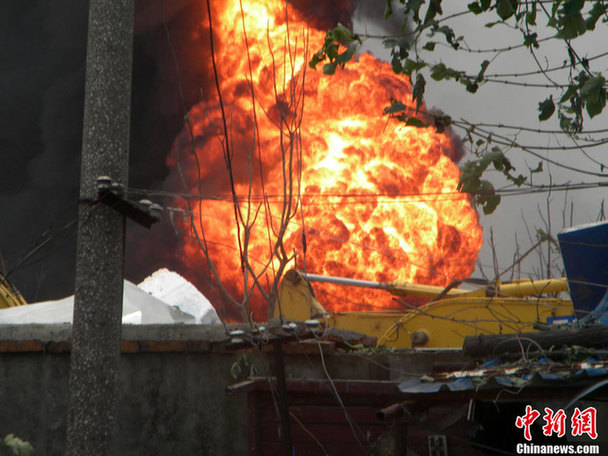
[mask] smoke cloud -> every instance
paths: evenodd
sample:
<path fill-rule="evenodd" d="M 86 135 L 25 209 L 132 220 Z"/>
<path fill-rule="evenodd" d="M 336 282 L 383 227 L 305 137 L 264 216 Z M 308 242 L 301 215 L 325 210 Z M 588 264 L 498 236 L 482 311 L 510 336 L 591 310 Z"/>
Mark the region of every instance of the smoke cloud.
<path fill-rule="evenodd" d="M 0 267 L 29 301 L 59 298 L 74 292 L 77 207 L 79 183 L 88 11 L 88 2 L 69 0 L 60 3 L 40 0 L 25 2 L 2 2 L 0 10 L 3 69 L 0 73 L 1 94 L 0 105 L 0 150 L 3 156 L 0 171 Z M 201 45 L 194 42 L 207 39 L 202 2 L 173 0 L 165 2 L 165 17 L 181 69 L 182 79 L 178 78 L 171 49 L 168 45 L 160 2 L 137 2 L 135 23 L 130 168 L 130 186 L 140 188 L 160 188 L 168 173 L 165 160 L 173 140 L 183 125 L 183 109 L 179 94 L 180 81 L 187 109 L 199 99 L 201 89 L 207 85 L 208 59 L 200 53 Z M 137 258 L 134 254 L 126 271 L 138 271 Z M 158 265 L 148 264 L 145 270 L 146 274 Z M 141 236 L 138 228 L 134 228 L 135 236 Z"/>
<path fill-rule="evenodd" d="M 0 209 L 0 252 L 3 258 L 5 270 L 28 299 L 62 294 L 73 286 L 75 225 L 70 225 L 76 218 L 77 208 L 79 157 L 84 87 L 84 61 L 86 49 L 87 6 L 78 1 L 71 1 L 60 4 L 43 1 L 31 2 L 3 2 L 0 16 L 4 19 L 1 28 L 5 69 L 0 74 L 0 84 L 3 88 L 0 106 L 0 117 L 3 127 L 0 134 L 3 164 L 0 168 Z"/>

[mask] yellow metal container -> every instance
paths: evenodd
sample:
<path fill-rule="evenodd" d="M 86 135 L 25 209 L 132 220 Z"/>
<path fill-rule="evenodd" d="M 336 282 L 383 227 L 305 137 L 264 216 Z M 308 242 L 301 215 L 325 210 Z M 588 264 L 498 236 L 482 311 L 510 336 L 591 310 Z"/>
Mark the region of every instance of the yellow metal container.
<path fill-rule="evenodd" d="M 5 277 L 0 274 L 0 308 L 16 307 L 17 306 L 26 305 L 26 302 L 22 296 L 19 292 Z"/>
<path fill-rule="evenodd" d="M 466 336 L 485 334 L 507 334 L 534 331 L 536 324 L 545 323 L 555 318 L 574 316 L 572 302 L 566 299 L 540 297 L 544 293 L 556 293 L 567 290 L 566 279 L 554 279 L 543 281 L 524 281 L 507 284 L 500 284 L 472 292 L 460 289 L 445 290 L 439 287 L 392 282 L 388 284 L 376 284 L 369 282 L 364 285 L 382 289 L 399 296 L 443 297 L 420 307 L 412 307 L 403 311 L 343 312 L 328 312 L 320 304 L 315 297 L 313 288 L 302 273 L 292 270 L 286 274 L 280 286 L 278 302 L 271 317 L 277 318 L 281 315 L 288 320 L 302 321 L 315 318 L 331 327 L 356 331 L 378 338 L 378 345 L 402 348 L 418 347 L 431 348 L 461 348 Z M 316 280 L 327 281 L 316 276 Z"/>

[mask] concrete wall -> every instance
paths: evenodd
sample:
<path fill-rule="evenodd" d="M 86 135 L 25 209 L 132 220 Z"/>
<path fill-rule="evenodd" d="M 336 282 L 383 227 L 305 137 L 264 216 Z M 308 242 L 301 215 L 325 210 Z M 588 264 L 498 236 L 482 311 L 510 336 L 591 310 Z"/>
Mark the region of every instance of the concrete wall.
<path fill-rule="evenodd" d="M 222 328 L 209 329 L 193 326 L 134 326 L 123 328 L 121 368 L 121 385 L 116 455 L 247 455 L 247 422 L 246 395 L 226 396 L 225 387 L 236 382 L 230 373 L 231 365 L 245 353 L 229 347 Z M 0 436 L 12 433 L 32 443 L 38 455 L 62 455 L 64 448 L 68 393 L 70 326 L 0 326 Z M 413 354 L 408 356 L 388 354 L 365 355 L 328 352 L 324 359 L 331 377 L 336 378 L 389 380 L 429 371 L 429 367 Z M 317 348 L 306 355 L 296 352 L 286 355 L 287 376 L 291 378 L 325 378 Z M 264 364 L 256 350 L 246 353 L 259 375 L 264 373 Z M 448 352 L 443 358 L 447 361 L 454 361 L 454 356 Z"/>
<path fill-rule="evenodd" d="M 199 334 L 195 339 L 205 342 L 189 349 L 179 346 L 179 336 L 170 342 L 157 329 L 141 327 L 127 333 L 130 344 L 124 344 L 121 362 L 121 391 L 119 405 L 116 454 L 125 455 L 231 455 L 246 454 L 247 432 L 245 396 L 229 397 L 225 395 L 225 386 L 235 381 L 230 377 L 230 366 L 240 354 L 214 352 L 208 334 Z M 0 344 L 0 436 L 12 433 L 32 443 L 40 455 L 63 455 L 67 413 L 69 361 L 69 327 L 1 327 L 2 340 Z M 142 345 L 135 349 L 133 343 Z"/>
<path fill-rule="evenodd" d="M 188 455 L 225 455 L 246 454 L 246 432 L 247 428 L 244 397 L 226 397 L 223 390 L 230 381 L 229 368 L 235 356 L 213 354 L 146 353 L 122 355 L 121 394 L 119 398 L 119 424 L 116 454 L 127 455 L 179 454 Z M 12 432 L 33 444 L 41 455 L 63 455 L 67 411 L 69 354 L 13 353 L 0 355 L 0 410 L 0 436 Z"/>

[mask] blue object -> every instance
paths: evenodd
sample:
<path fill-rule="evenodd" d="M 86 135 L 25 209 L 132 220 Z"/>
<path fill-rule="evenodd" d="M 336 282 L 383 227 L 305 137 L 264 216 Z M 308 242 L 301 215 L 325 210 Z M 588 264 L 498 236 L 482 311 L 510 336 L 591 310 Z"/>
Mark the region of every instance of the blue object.
<path fill-rule="evenodd" d="M 502 360 L 500 358 L 496 358 L 483 363 L 479 368 L 486 369 L 499 366 L 503 364 Z"/>
<path fill-rule="evenodd" d="M 508 387 L 515 387 L 516 383 L 510 378 L 506 376 L 496 376 L 492 378 L 500 385 Z"/>
<path fill-rule="evenodd" d="M 569 324 L 575 321 L 575 317 L 573 316 L 560 316 L 558 317 L 547 317 L 546 322 L 548 323 L 546 324 L 560 325 L 564 325 Z"/>
<path fill-rule="evenodd" d="M 541 378 L 545 380 L 550 380 L 554 381 L 563 380 L 566 376 L 554 373 L 542 371 L 538 372 L 538 373 Z"/>
<path fill-rule="evenodd" d="M 577 318 L 581 321 L 600 304 L 608 289 L 608 222 L 600 222 L 571 228 L 558 234 L 558 238 L 571 296 Z"/>
<path fill-rule="evenodd" d="M 450 382 L 447 385 L 450 391 L 460 391 L 471 390 L 475 388 L 475 384 L 471 378 L 460 378 L 460 379 Z"/>
<path fill-rule="evenodd" d="M 603 325 L 608 325 L 608 293 L 606 293 L 601 300 L 595 309 L 580 320 L 583 323 L 589 323 L 598 322 Z"/>

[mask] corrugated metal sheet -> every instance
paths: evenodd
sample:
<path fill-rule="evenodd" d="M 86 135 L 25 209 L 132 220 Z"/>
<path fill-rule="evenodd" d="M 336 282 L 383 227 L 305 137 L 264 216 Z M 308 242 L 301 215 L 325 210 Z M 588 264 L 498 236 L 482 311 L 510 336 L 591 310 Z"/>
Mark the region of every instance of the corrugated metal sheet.
<path fill-rule="evenodd" d="M 498 358 L 492 360 L 473 370 L 445 372 L 431 376 L 426 375 L 421 377 L 409 379 L 397 385 L 400 391 L 406 393 L 436 393 L 442 391 L 465 391 L 496 388 L 514 388 L 537 387 L 546 385 L 551 387 L 566 385 L 590 379 L 608 376 L 608 359 L 590 358 L 582 362 L 572 363 L 561 363 L 551 362 L 543 358 L 533 363 L 522 361 L 516 363 L 504 362 Z"/>

